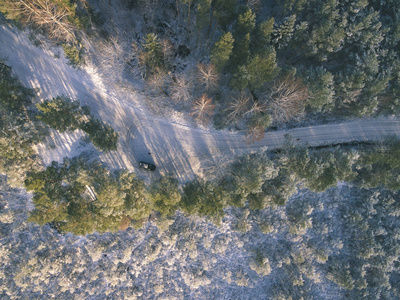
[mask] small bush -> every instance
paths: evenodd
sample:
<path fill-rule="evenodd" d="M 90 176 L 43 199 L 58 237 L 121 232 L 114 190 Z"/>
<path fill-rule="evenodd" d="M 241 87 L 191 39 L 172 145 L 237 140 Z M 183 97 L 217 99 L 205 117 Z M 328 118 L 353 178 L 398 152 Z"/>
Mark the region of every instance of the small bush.
<path fill-rule="evenodd" d="M 66 58 L 68 58 L 70 62 L 70 64 L 75 66 L 82 65 L 84 61 L 81 54 L 82 54 L 82 48 L 78 48 L 78 47 L 74 45 L 62 44 L 62 47 L 64 51 Z"/>

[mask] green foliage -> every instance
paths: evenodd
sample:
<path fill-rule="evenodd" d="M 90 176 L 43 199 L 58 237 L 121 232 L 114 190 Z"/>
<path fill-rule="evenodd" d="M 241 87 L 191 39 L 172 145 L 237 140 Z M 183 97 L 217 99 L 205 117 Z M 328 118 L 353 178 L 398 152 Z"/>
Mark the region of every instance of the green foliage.
<path fill-rule="evenodd" d="M 336 266 L 329 269 L 327 278 L 331 280 L 337 284 L 338 285 L 346 289 L 350 290 L 354 288 L 354 280 L 351 275 L 350 271 L 350 267 L 347 263 L 347 265 L 341 265 L 342 263 L 341 262 L 337 262 Z"/>
<path fill-rule="evenodd" d="M 216 0 L 212 2 L 212 7 L 214 11 L 219 25 L 225 28 L 231 23 L 232 23 L 235 18 L 236 14 L 236 9 L 237 1 L 235 0 Z"/>
<path fill-rule="evenodd" d="M 145 66 L 146 70 L 145 73 L 145 77 L 155 72 L 160 69 L 165 69 L 165 63 L 161 43 L 157 35 L 153 33 L 150 33 L 146 35 L 142 44 L 142 50 L 140 54 L 140 58 L 141 64 Z"/>
<path fill-rule="evenodd" d="M 229 61 L 229 69 L 233 70 L 233 73 L 240 66 L 246 64 L 248 61 L 250 54 L 250 33 L 247 33 L 240 37 L 235 39 L 232 53 L 231 58 Z"/>
<path fill-rule="evenodd" d="M 294 66 L 299 70 L 308 70 L 306 75 L 310 92 L 308 112 L 324 113 L 329 112 L 344 115 L 367 116 L 377 113 L 378 103 L 383 111 L 388 108 L 397 101 L 390 89 L 396 85 L 396 62 L 399 56 L 392 53 L 398 45 L 393 38 L 397 33 L 398 15 L 396 5 L 377 1 L 290 1 L 277 2 L 276 8 L 270 15 L 276 19 L 272 40 L 275 47 L 280 65 Z M 392 11 L 388 12 L 388 7 L 392 7 Z"/>
<path fill-rule="evenodd" d="M 184 211 L 190 214 L 196 214 L 200 216 L 204 216 L 210 218 L 214 223 L 219 223 L 224 215 L 223 209 L 226 204 L 228 194 L 220 187 L 210 182 L 198 181 L 195 180 L 186 184 L 183 189 L 183 195 L 182 199 L 180 203 L 180 208 Z"/>
<path fill-rule="evenodd" d="M 104 123 L 99 120 L 92 118 L 87 122 L 84 123 L 79 127 L 88 134 L 90 139 L 94 146 L 101 150 L 106 152 L 118 149 L 117 148 L 118 134 L 112 127 Z"/>
<path fill-rule="evenodd" d="M 268 158 L 266 155 L 244 155 L 232 164 L 231 168 L 232 176 L 226 179 L 230 183 L 229 186 L 232 196 L 228 204 L 235 206 L 243 206 L 247 196 L 250 194 L 257 194 L 261 192 L 261 188 L 265 180 L 269 180 L 277 176 L 278 173 L 273 163 Z M 223 183 L 226 188 L 228 183 Z"/>
<path fill-rule="evenodd" d="M 147 196 L 146 187 L 143 181 L 135 177 L 135 174 L 124 171 L 117 171 L 116 174 L 117 180 L 121 191 L 125 193 L 124 204 L 125 210 L 125 214 L 135 221 L 142 221 L 148 218 L 151 212 L 151 205 L 149 201 Z"/>
<path fill-rule="evenodd" d="M 324 151 L 310 152 L 308 149 L 300 147 L 295 147 L 289 155 L 289 159 L 287 163 L 287 167 L 289 172 L 294 174 L 297 178 L 301 179 L 306 187 L 313 191 L 319 192 L 323 191 L 329 187 L 336 185 L 338 181 L 351 181 L 356 176 L 352 169 L 356 156 L 354 153 L 342 151 L 338 149 L 335 151 Z"/>
<path fill-rule="evenodd" d="M 248 34 L 252 33 L 255 27 L 256 19 L 256 17 L 254 13 L 253 14 L 251 10 L 252 9 L 248 8 L 247 9 L 244 13 L 239 15 L 235 27 L 235 36 L 240 38 Z"/>
<path fill-rule="evenodd" d="M 266 113 L 260 112 L 261 113 L 256 113 L 252 115 L 250 119 L 248 120 L 248 124 L 249 128 L 261 128 L 265 130 L 267 128 L 271 125 L 272 121 L 272 119 L 270 115 Z"/>
<path fill-rule="evenodd" d="M 12 76 L 11 72 L 11 68 L 6 65 L 1 59 L 0 62 L 0 105 L 2 109 L 13 111 L 19 111 L 23 110 L 26 105 L 31 103 L 32 91 L 24 87 L 19 83 L 17 79 Z"/>
<path fill-rule="evenodd" d="M 40 120 L 51 127 L 61 132 L 69 131 L 73 131 L 78 129 L 82 122 L 85 115 L 82 109 L 81 109 L 79 101 L 72 101 L 68 98 L 64 96 L 59 96 L 50 100 L 46 100 L 43 102 L 37 104 L 36 106 L 40 112 L 37 117 Z"/>
<path fill-rule="evenodd" d="M 277 26 L 273 31 L 273 41 L 277 46 L 278 49 L 283 47 L 287 45 L 293 34 L 295 28 L 294 27 L 296 20 L 296 15 L 290 15 L 284 19 L 282 23 Z"/>
<path fill-rule="evenodd" d="M 247 70 L 249 75 L 249 85 L 252 89 L 261 87 L 264 84 L 273 80 L 279 71 L 276 62 L 276 55 L 275 51 L 271 50 L 272 51 L 267 52 L 262 56 L 255 55 L 249 62 L 247 66 Z"/>
<path fill-rule="evenodd" d="M 309 92 L 309 97 L 307 101 L 309 106 L 311 110 L 316 112 L 320 111 L 325 112 L 332 110 L 334 103 L 334 79 L 333 75 L 322 67 L 315 68 L 310 68 L 306 74 L 305 80 L 307 84 Z"/>
<path fill-rule="evenodd" d="M 252 49 L 253 53 L 259 54 L 259 55 L 266 51 L 270 45 L 272 37 L 273 30 L 273 26 L 275 21 L 274 18 L 271 18 L 267 20 L 262 22 L 256 26 L 254 41 L 252 44 Z"/>
<path fill-rule="evenodd" d="M 282 166 L 277 177 L 274 178 L 265 182 L 264 183 L 262 188 L 263 192 L 263 198 L 259 199 L 259 202 L 254 203 L 251 205 L 258 207 L 258 209 L 262 209 L 266 206 L 284 206 L 290 197 L 297 192 L 296 184 L 297 185 L 299 181 Z M 264 200 L 261 203 L 260 200 Z M 249 200 L 249 205 L 251 204 Z"/>
<path fill-rule="evenodd" d="M 72 101 L 68 98 L 64 96 L 59 96 L 51 100 L 47 100 L 36 105 L 40 112 L 40 114 L 36 117 L 52 128 L 61 131 L 59 132 L 73 131 L 79 128 L 88 134 L 90 139 L 94 146 L 103 151 L 109 151 L 116 150 L 117 148 L 118 133 L 110 126 L 95 118 L 91 115 L 88 107 L 80 107 L 79 102 L 77 101 Z"/>
<path fill-rule="evenodd" d="M 217 67 L 217 69 L 221 71 L 229 60 L 232 53 L 234 39 L 231 33 L 227 32 L 228 33 L 223 34 L 220 39 L 216 42 L 211 51 L 211 57 L 210 55 L 211 63 Z"/>
<path fill-rule="evenodd" d="M 122 174 L 117 179 L 98 163 L 87 164 L 84 157 L 70 159 L 65 158 L 62 164 L 54 162 L 43 171 L 29 172 L 25 182 L 26 189 L 34 193 L 33 200 L 35 207 L 28 220 L 42 225 L 51 222 L 56 223 L 61 231 L 82 235 L 88 234 L 97 231 L 102 232 L 118 230 L 121 222 L 125 216 L 134 218 L 139 216 L 133 207 L 140 203 L 133 203 L 135 199 L 126 192 L 135 188 L 137 192 L 141 193 L 140 187 L 135 187 L 134 175 Z"/>
<path fill-rule="evenodd" d="M 22 86 L 11 74 L 11 69 L 0 60 L 0 173 L 7 174 L 9 184 L 13 186 L 20 186 L 25 178 L 25 173 L 30 170 L 38 168 L 38 162 L 33 145 L 42 138 L 41 129 L 29 113 L 27 109 L 31 103 L 32 91 Z"/>
<path fill-rule="evenodd" d="M 205 28 L 210 26 L 211 19 L 211 15 L 210 11 L 211 11 L 212 0 L 201 0 L 197 3 L 196 24 L 198 30 L 202 30 Z"/>
<path fill-rule="evenodd" d="M 149 198 L 152 204 L 153 209 L 160 212 L 162 216 L 172 216 L 175 212 L 181 200 L 181 194 L 178 188 L 178 182 L 175 178 L 168 176 L 163 176 L 152 184 L 149 191 Z"/>
<path fill-rule="evenodd" d="M 238 90 L 242 90 L 248 87 L 252 90 L 260 88 L 265 84 L 271 81 L 275 78 L 279 71 L 276 61 L 276 54 L 273 48 L 268 51 L 270 52 L 265 52 L 262 56 L 256 55 L 250 59 L 247 65 L 241 66 L 239 67 L 238 71 L 234 74 L 234 78 L 232 80 L 231 85 Z"/>
<path fill-rule="evenodd" d="M 391 190 L 400 190 L 400 184 L 399 176 L 400 172 L 400 141 L 394 138 L 385 141 L 381 144 L 371 148 L 367 148 L 360 152 L 360 157 L 356 168 L 357 170 L 357 177 L 356 181 L 361 187 L 370 188 L 381 186 Z"/>
<path fill-rule="evenodd" d="M 82 55 L 82 51 L 83 49 L 76 46 L 63 43 L 62 45 L 66 58 L 69 59 L 70 63 L 75 66 L 77 66 L 82 65 L 84 61 Z"/>

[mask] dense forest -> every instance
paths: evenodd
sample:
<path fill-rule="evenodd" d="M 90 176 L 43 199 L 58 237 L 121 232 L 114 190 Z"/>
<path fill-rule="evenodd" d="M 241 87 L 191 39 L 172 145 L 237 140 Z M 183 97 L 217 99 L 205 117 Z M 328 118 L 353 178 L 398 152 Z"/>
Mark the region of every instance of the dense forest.
<path fill-rule="evenodd" d="M 182 184 L 171 175 L 160 176 L 149 184 L 128 170 L 110 170 L 100 161 L 81 155 L 43 166 L 35 145 L 43 143 L 50 130 L 61 132 L 82 131 L 97 149 L 106 152 L 117 150 L 118 133 L 74 99 L 62 95 L 49 99 L 36 99 L 35 92 L 22 86 L 3 59 L 0 66 L 0 175 L 0 258 L 0 298 L 11 299 L 25 294 L 32 298 L 51 297 L 115 298 L 216 299 L 266 299 L 323 299 L 349 298 L 394 299 L 400 292 L 399 176 L 400 168 L 400 143 L 397 137 L 387 137 L 377 142 L 351 143 L 334 146 L 312 147 L 295 145 L 289 135 L 283 148 L 272 151 L 264 150 L 236 157 L 221 170 Z M 99 1 L 83 0 L 0 0 L 0 12 L 14 25 L 30 28 L 34 34 L 62 47 L 66 56 L 77 69 L 91 59 L 108 77 L 131 79 L 132 86 L 144 88 L 154 114 L 165 107 L 184 113 L 196 125 L 245 131 L 247 144 L 262 139 L 265 131 L 362 117 L 397 116 L 400 106 L 400 1 L 286 0 L 178 0 L 174 1 L 138 0 Z"/>
<path fill-rule="evenodd" d="M 333 119 L 397 113 L 400 84 L 399 33 L 399 1 L 333 1 L 283 1 L 205 0 L 149 1 L 145 0 L 108 2 L 74 1 L 25 1 L 9 0 L 0 5 L 0 9 L 6 17 L 45 33 L 56 42 L 62 44 L 66 54 L 74 64 L 84 63 L 85 54 L 84 39 L 88 37 L 95 41 L 99 63 L 110 73 L 140 78 L 148 85 L 147 91 L 155 103 L 161 102 L 168 103 L 173 109 L 187 111 L 197 123 L 206 124 L 212 121 L 217 128 L 234 127 L 247 130 L 250 141 L 262 138 L 264 129 L 271 127 L 324 122 Z M 48 12 L 43 6 L 45 2 L 52 9 Z M 123 10 L 125 18 L 117 18 Z"/>

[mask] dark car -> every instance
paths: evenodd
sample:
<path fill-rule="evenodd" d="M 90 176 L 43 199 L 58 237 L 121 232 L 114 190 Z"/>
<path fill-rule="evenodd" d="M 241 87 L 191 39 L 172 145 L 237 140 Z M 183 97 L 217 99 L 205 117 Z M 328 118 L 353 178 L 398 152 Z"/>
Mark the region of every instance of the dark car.
<path fill-rule="evenodd" d="M 154 164 L 142 161 L 139 162 L 139 167 L 140 167 L 147 170 L 153 171 L 157 168 L 156 167 Z"/>

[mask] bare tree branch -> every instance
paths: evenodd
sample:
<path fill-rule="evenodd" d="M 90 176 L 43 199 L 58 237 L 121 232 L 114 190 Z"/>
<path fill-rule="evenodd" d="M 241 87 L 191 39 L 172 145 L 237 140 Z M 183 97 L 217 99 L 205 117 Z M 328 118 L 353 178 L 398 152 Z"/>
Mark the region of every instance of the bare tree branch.
<path fill-rule="evenodd" d="M 210 64 L 198 64 L 197 66 L 198 70 L 197 74 L 197 78 L 199 81 L 205 88 L 208 91 L 216 89 L 218 86 L 219 75 L 214 65 Z"/>
<path fill-rule="evenodd" d="M 212 98 L 208 98 L 206 94 L 203 94 L 194 104 L 190 115 L 194 117 L 199 121 L 202 123 L 207 124 L 208 122 L 208 118 L 212 116 L 214 111 L 215 106 L 212 102 Z"/>
<path fill-rule="evenodd" d="M 33 25 L 45 30 L 51 38 L 62 41 L 72 41 L 74 38 L 74 34 L 76 27 L 72 25 L 68 19 L 68 17 L 72 16 L 72 12 L 62 5 L 56 5 L 48 0 L 18 0 L 16 1 L 5 1 L 5 3 L 13 13 L 13 17 L 19 17 L 23 23 Z"/>
<path fill-rule="evenodd" d="M 176 102 L 186 102 L 191 98 L 192 86 L 192 81 L 185 76 L 186 75 L 182 74 L 177 76 L 176 77 L 171 87 L 171 93 L 172 91 L 171 98 Z"/>
<path fill-rule="evenodd" d="M 293 76 L 288 76 L 280 80 L 276 81 L 272 88 L 268 97 L 268 105 L 274 120 L 277 122 L 286 122 L 295 119 L 295 120 L 301 118 L 304 114 L 305 105 L 305 101 L 308 97 L 308 91 L 302 80 L 298 78 L 294 78 Z"/>
<path fill-rule="evenodd" d="M 241 92 L 237 97 L 232 99 L 227 110 L 231 112 L 227 115 L 229 121 L 231 121 L 231 122 L 236 120 L 242 116 L 248 111 L 251 106 L 252 101 L 250 97 L 247 93 Z"/>

